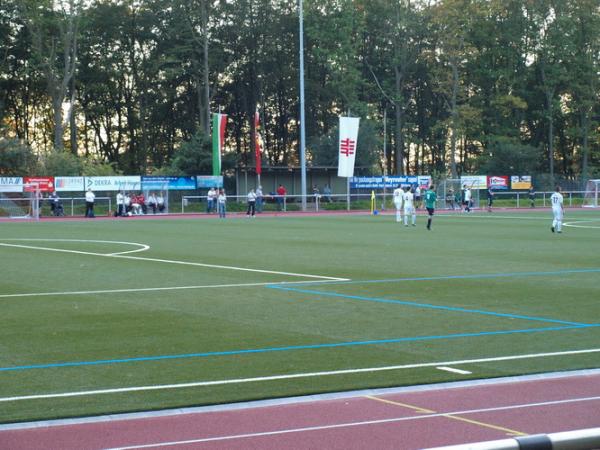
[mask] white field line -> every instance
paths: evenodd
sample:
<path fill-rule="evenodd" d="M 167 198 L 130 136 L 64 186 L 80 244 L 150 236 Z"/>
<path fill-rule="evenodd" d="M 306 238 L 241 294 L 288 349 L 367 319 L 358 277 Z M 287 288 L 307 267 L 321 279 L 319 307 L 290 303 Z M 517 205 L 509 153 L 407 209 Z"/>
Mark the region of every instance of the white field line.
<path fill-rule="evenodd" d="M 595 401 L 600 400 L 600 396 L 594 397 L 584 397 L 533 403 L 528 403 L 495 407 L 436 413 L 428 413 L 423 415 L 407 416 L 365 421 L 340 423 L 336 424 L 297 428 L 233 435 L 227 435 L 187 440 L 153 443 L 111 448 L 105 450 L 128 450 L 165 447 L 169 446 L 186 445 L 197 443 L 220 441 L 249 438 L 282 435 L 286 434 L 354 427 L 419 420 L 425 420 L 435 418 L 453 416 L 461 416 L 491 412 L 506 411 L 568 404 Z"/>
<path fill-rule="evenodd" d="M 311 278 L 320 280 L 335 281 L 349 281 L 349 279 L 336 277 L 288 272 L 246 268 L 242 267 L 220 265 L 192 262 L 151 258 L 139 257 L 116 253 L 108 254 L 61 249 L 15 244 L 0 243 L 0 246 L 23 248 L 56 252 L 87 255 L 126 259 L 184 265 L 200 267 L 238 271 L 279 275 L 304 278 Z"/>
<path fill-rule="evenodd" d="M 28 400 L 89 396 L 130 392 L 168 390 L 176 389 L 259 382 L 304 378 L 309 378 L 339 375 L 380 372 L 384 371 L 410 369 L 429 367 L 448 366 L 492 362 L 539 358 L 596 353 L 600 352 L 600 348 L 590 349 L 545 353 L 506 356 L 465 360 L 449 361 L 390 366 L 315 372 L 268 376 L 262 377 L 193 382 L 176 384 L 140 386 L 83 391 L 17 396 L 0 398 L 0 402 L 14 402 Z"/>
<path fill-rule="evenodd" d="M 196 266 L 201 267 L 221 269 L 259 273 L 271 274 L 288 276 L 306 278 L 313 278 L 321 280 L 336 281 L 351 281 L 346 278 L 333 277 L 318 275 L 268 270 L 262 269 L 255 269 L 240 267 L 220 265 L 182 261 L 140 257 L 125 255 L 114 255 L 115 258 L 138 260 L 175 264 Z"/>
<path fill-rule="evenodd" d="M 148 250 L 151 247 L 145 244 L 132 242 L 118 241 L 94 240 L 70 239 L 57 239 L 35 238 L 9 238 L 0 240 L 5 241 L 17 241 L 40 242 L 70 242 L 89 243 L 116 244 L 130 245 L 140 247 L 137 249 L 128 251 L 111 253 L 111 255 L 119 255 L 140 252 Z M 60 249 L 20 245 L 15 245 L 0 243 L 0 245 L 10 247 L 19 247 L 33 249 L 41 249 L 49 251 L 60 251 Z M 68 251 L 71 252 L 78 252 L 76 251 Z M 81 253 L 86 254 L 86 251 Z"/>
<path fill-rule="evenodd" d="M 200 289 L 229 288 L 244 287 L 265 286 L 269 285 L 306 284 L 314 283 L 317 284 L 324 283 L 327 281 L 315 280 L 310 281 L 277 281 L 250 283 L 224 284 L 208 285 L 175 286 L 171 287 L 139 288 L 100 290 L 76 291 L 37 292 L 33 293 L 4 294 L 0 294 L 0 298 L 31 297 L 66 295 L 83 295 L 102 294 L 125 293 L 142 292 L 165 291 L 187 290 Z"/>
<path fill-rule="evenodd" d="M 599 223 L 600 219 L 596 220 L 593 219 L 589 220 L 583 220 L 568 222 L 564 222 L 562 226 L 575 228 L 596 229 L 600 229 L 600 223 L 597 225 L 599 226 L 593 226 L 581 225 L 579 224 L 590 223 Z"/>

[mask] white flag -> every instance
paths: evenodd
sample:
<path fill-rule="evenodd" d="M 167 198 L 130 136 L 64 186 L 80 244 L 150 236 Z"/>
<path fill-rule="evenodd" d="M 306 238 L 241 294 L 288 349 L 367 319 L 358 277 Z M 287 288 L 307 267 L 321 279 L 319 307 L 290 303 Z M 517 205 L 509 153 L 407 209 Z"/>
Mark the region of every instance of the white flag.
<path fill-rule="evenodd" d="M 354 173 L 354 168 L 357 145 L 357 142 L 359 123 L 360 118 L 340 117 L 340 122 L 339 127 L 340 131 L 339 135 L 338 154 L 339 161 L 338 166 L 338 177 L 352 177 Z"/>

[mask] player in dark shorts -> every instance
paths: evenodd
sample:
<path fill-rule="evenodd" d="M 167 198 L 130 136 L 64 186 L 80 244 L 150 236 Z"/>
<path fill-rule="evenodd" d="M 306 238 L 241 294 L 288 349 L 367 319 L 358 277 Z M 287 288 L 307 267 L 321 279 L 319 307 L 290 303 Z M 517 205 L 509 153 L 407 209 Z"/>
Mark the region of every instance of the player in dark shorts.
<path fill-rule="evenodd" d="M 434 186 L 432 184 L 428 189 L 425 194 L 425 204 L 428 214 L 427 229 L 431 231 L 431 224 L 434 213 L 437 196 L 434 190 Z"/>

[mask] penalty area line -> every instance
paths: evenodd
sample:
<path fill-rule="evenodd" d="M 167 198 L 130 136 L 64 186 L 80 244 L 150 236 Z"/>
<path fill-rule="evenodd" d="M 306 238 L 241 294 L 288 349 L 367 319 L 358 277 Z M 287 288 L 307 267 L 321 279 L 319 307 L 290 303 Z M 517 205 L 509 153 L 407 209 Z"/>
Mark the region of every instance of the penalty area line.
<path fill-rule="evenodd" d="M 291 281 L 269 282 L 243 283 L 204 285 L 176 286 L 170 287 L 138 288 L 111 289 L 107 290 L 66 291 L 45 292 L 31 293 L 0 294 L 0 298 L 36 297 L 49 296 L 84 295 L 105 294 L 124 293 L 147 292 L 170 291 L 184 290 L 205 289 L 230 288 L 247 287 L 268 286 L 274 284 L 280 285 L 297 284 L 301 283 L 304 284 L 318 284 L 325 283 L 329 280 L 314 280 L 312 281 Z"/>
<path fill-rule="evenodd" d="M 8 397 L 0 398 L 0 402 L 15 402 L 19 401 L 88 396 L 123 393 L 155 391 L 212 386 L 250 383 L 305 378 L 366 373 L 431 367 L 448 366 L 505 361 L 576 355 L 600 352 L 600 348 L 588 349 L 546 353 L 515 355 L 485 358 L 451 361 L 439 361 L 435 362 L 367 368 L 347 369 L 331 371 L 311 372 L 257 377 L 194 382 L 174 384 L 138 386 L 58 393 L 40 394 Z"/>

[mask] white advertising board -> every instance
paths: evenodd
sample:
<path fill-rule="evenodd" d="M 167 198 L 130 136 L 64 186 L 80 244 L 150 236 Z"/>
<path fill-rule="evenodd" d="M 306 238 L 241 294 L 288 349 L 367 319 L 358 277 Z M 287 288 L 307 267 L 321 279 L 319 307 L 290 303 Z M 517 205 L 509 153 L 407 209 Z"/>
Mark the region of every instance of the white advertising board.
<path fill-rule="evenodd" d="M 93 191 L 141 191 L 141 176 L 99 176 L 97 177 L 85 177 L 85 190 L 91 189 Z"/>
<path fill-rule="evenodd" d="M 0 177 L 0 192 L 23 192 L 23 177 Z"/>

